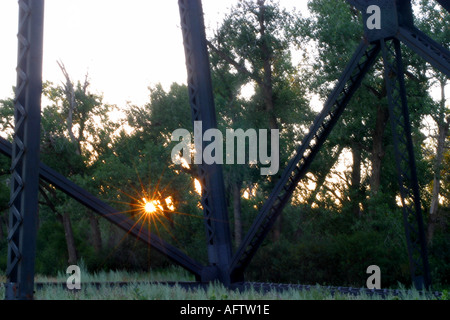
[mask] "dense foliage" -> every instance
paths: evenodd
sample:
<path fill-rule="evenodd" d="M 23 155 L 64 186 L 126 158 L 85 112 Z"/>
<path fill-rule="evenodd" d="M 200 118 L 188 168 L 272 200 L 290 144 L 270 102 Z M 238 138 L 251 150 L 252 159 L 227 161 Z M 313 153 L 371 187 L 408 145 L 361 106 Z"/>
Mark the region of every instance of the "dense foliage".
<path fill-rule="evenodd" d="M 398 283 L 411 284 L 401 210 L 396 201 L 397 183 L 381 60 L 368 75 L 312 166 L 309 174 L 299 185 L 290 203 L 255 257 L 246 274 L 247 280 L 364 287 L 368 276 L 365 271 L 369 265 L 378 265 L 382 270 L 382 287 L 396 287 Z M 74 83 L 60 63 L 65 80 L 61 85 L 45 82 L 42 116 L 41 160 L 93 194 L 137 220 L 141 217 L 136 209 L 143 198 L 157 200 L 165 212 L 144 226 L 206 265 L 207 255 L 199 193 L 195 189 L 196 170 L 194 166 L 173 164 L 171 158 L 171 133 L 178 128 L 192 128 L 187 86 L 175 83 L 166 91 L 160 84 L 150 88 L 150 101 L 142 106 L 129 105 L 124 113 L 119 113 L 116 106 L 103 103 L 102 96 L 92 93 L 88 79 Z M 305 134 L 318 109 L 314 101 L 324 100 L 358 44 L 362 31 L 359 13 L 344 0 L 309 0 L 309 16 L 283 10 L 282 2 L 242 0 L 228 14 L 208 41 L 219 129 L 280 129 L 280 173 L 285 166 L 297 144 Z M 404 47 L 410 109 L 424 214 L 427 230 L 432 278 L 436 287 L 448 287 L 450 283 L 450 154 L 448 146 L 449 107 L 444 94 L 437 99 L 430 96 L 429 88 L 435 84 L 444 88 L 449 80 Z M 41 182 L 36 269 L 38 273 L 50 275 L 59 273 L 69 265 L 83 260 L 89 271 L 116 269 L 135 271 L 170 266 L 167 259 L 88 210 L 50 185 Z M 258 165 L 224 165 L 226 195 L 234 246 L 238 246 L 274 185 L 277 176 L 260 176 Z M 416 20 L 432 36 L 448 46 L 450 16 L 431 1 L 415 1 L 421 13 Z M 9 188 L 9 159 L 0 155 L 0 270 L 6 270 Z M 13 99 L 0 100 L 0 129 L 5 134 L 11 134 L 13 119 Z"/>

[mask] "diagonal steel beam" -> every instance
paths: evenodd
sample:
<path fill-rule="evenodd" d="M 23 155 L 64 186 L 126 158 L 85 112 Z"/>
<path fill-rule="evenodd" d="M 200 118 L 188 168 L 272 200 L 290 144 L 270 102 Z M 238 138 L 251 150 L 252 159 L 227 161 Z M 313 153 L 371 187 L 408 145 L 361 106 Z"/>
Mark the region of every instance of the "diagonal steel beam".
<path fill-rule="evenodd" d="M 450 1 L 446 0 L 436 0 L 437 2 L 449 12 L 450 12 Z"/>
<path fill-rule="evenodd" d="M 141 228 L 140 224 L 136 225 L 134 221 L 130 220 L 128 216 L 120 213 L 119 211 L 105 203 L 63 176 L 44 164 L 40 162 L 39 171 L 40 178 L 48 182 L 80 203 L 100 215 L 107 220 L 141 241 L 151 246 L 159 252 L 195 275 L 199 280 L 202 273 L 203 267 L 202 265 L 162 239 L 150 232 L 145 228 Z M 11 158 L 12 150 L 12 144 L 0 136 L 0 152 Z"/>
<path fill-rule="evenodd" d="M 379 42 L 370 45 L 362 41 L 325 104 L 323 109 L 312 125 L 308 134 L 304 139 L 280 178 L 271 194 L 261 210 L 233 258 L 231 266 L 232 280 L 242 282 L 244 270 L 248 265 L 290 198 L 298 183 L 306 174 L 309 167 L 355 92 L 359 87 L 365 75 L 375 62 L 380 50 Z"/>
<path fill-rule="evenodd" d="M 405 27 L 400 27 L 397 36 L 398 40 L 399 39 L 433 66 L 449 77 L 450 77 L 450 51 L 439 44 L 416 27 L 409 28 Z"/>

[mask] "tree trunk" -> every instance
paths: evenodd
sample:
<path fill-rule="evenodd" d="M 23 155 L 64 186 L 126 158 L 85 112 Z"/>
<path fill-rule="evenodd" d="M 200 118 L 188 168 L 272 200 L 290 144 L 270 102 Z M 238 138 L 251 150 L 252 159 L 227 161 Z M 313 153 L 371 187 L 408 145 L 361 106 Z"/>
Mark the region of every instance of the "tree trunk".
<path fill-rule="evenodd" d="M 68 255 L 68 264 L 71 265 L 75 265 L 77 262 L 77 254 L 74 236 L 69 213 L 65 212 L 62 216 L 62 221 L 64 228 L 66 241 L 67 245 Z"/>
<path fill-rule="evenodd" d="M 92 242 L 94 249 L 96 253 L 100 253 L 102 247 L 101 230 L 100 232 L 99 222 L 96 216 L 89 210 L 87 210 L 90 224 L 91 228 Z"/>
<path fill-rule="evenodd" d="M 234 232 L 235 238 L 235 246 L 238 247 L 241 243 L 243 234 L 242 227 L 241 204 L 241 194 L 242 182 L 234 182 L 232 186 L 233 198 L 233 204 L 234 222 L 235 228 Z"/>
<path fill-rule="evenodd" d="M 261 48 L 263 60 L 263 68 L 264 74 L 262 83 L 260 85 L 262 90 L 265 108 L 268 118 L 269 129 L 280 129 L 276 118 L 274 101 L 273 100 L 273 86 L 272 63 L 272 55 L 266 37 L 266 25 L 265 17 L 266 11 L 265 4 L 265 0 L 258 0 L 259 12 L 258 19 L 260 30 L 259 30 L 261 41 Z M 282 215 L 280 215 L 274 225 L 274 241 L 277 242 L 280 238 L 283 220 Z"/>
<path fill-rule="evenodd" d="M 372 164 L 372 168 L 370 180 L 370 189 L 372 197 L 376 196 L 378 192 L 380 186 L 381 180 L 381 169 L 382 161 L 385 155 L 383 140 L 384 133 L 389 116 L 389 113 L 387 107 L 383 105 L 379 105 L 377 109 L 377 114 L 376 123 L 373 135 L 372 158 L 371 160 Z"/>
<path fill-rule="evenodd" d="M 109 228 L 108 233 L 108 238 L 106 243 L 108 249 L 112 249 L 116 247 L 118 241 L 117 240 L 118 237 L 120 237 L 119 234 L 119 228 L 116 226 L 112 224 L 108 224 Z"/>
<path fill-rule="evenodd" d="M 352 153 L 353 161 L 351 177 L 350 197 L 352 212 L 355 216 L 360 216 L 360 212 L 361 190 L 361 173 L 362 151 L 362 147 L 358 142 L 354 142 L 352 146 Z"/>
<path fill-rule="evenodd" d="M 0 243 L 3 239 L 4 241 L 5 232 L 4 234 L 3 224 L 4 222 L 3 215 L 4 214 L 0 213 Z"/>
<path fill-rule="evenodd" d="M 264 99 L 265 109 L 268 115 L 269 119 L 269 129 L 279 129 L 275 113 L 275 109 L 273 100 L 272 57 L 271 51 L 268 44 L 266 40 L 265 9 L 264 0 L 258 0 L 259 10 L 259 15 L 258 17 L 260 29 L 259 31 L 261 39 L 261 48 L 263 59 L 263 64 L 264 74 L 262 84 L 262 90 Z"/>
<path fill-rule="evenodd" d="M 445 81 L 441 81 L 441 97 L 439 115 L 436 120 L 438 127 L 438 137 L 435 160 L 434 163 L 434 172 L 433 183 L 432 198 L 429 213 L 430 214 L 429 219 L 427 230 L 427 238 L 428 244 L 432 242 L 436 226 L 439 220 L 438 213 L 441 176 L 442 164 L 444 156 L 446 139 L 449 133 L 450 115 L 446 121 L 445 116 Z"/>
<path fill-rule="evenodd" d="M 76 147 L 76 154 L 81 156 L 81 147 L 79 139 L 76 138 L 73 132 L 73 116 L 76 109 L 77 108 L 75 96 L 75 90 L 72 82 L 67 72 L 63 63 L 57 62 L 66 79 L 66 84 L 64 85 L 66 97 L 66 99 L 69 105 L 68 115 L 66 121 L 69 137 L 72 142 Z"/>

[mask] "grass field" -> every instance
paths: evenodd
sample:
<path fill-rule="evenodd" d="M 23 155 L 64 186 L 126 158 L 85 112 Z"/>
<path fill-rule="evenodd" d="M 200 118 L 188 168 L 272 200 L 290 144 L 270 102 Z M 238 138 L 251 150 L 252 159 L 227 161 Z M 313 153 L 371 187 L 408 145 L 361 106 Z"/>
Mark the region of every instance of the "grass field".
<path fill-rule="evenodd" d="M 281 292 L 271 291 L 264 293 L 251 289 L 242 292 L 227 289 L 222 284 L 212 284 L 205 289 L 186 289 L 177 285 L 173 286 L 145 283 L 143 282 L 166 281 L 183 282 L 196 280 L 189 273 L 180 268 L 171 268 L 160 271 L 151 271 L 147 273 L 132 273 L 120 271 L 111 271 L 92 274 L 81 271 L 81 291 L 70 291 L 59 285 L 45 285 L 36 290 L 35 300 L 380 300 L 381 296 L 364 294 L 356 296 L 339 293 L 332 294 L 324 288 L 319 286 L 313 287 L 309 290 L 290 290 Z M 437 299 L 429 295 L 425 295 L 415 290 L 407 290 L 403 288 L 399 288 L 403 294 L 399 296 L 389 296 L 385 299 L 392 300 L 432 300 Z M 62 273 L 54 277 L 36 276 L 35 283 L 66 283 L 67 275 Z M 96 283 L 113 282 L 135 282 L 123 287 L 102 285 L 98 287 L 88 283 Z M 0 290 L 0 299 L 4 297 L 5 289 L 1 285 Z M 440 299 L 449 299 L 449 294 L 445 291 Z M 4 283 L 6 279 L 0 275 L 0 282 Z"/>

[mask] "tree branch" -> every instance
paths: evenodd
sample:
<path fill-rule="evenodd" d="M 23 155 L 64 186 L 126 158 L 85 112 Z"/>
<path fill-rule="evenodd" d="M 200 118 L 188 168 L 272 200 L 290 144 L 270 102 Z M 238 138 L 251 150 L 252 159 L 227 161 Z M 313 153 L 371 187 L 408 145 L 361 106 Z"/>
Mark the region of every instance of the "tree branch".
<path fill-rule="evenodd" d="M 379 91 L 372 86 L 365 84 L 364 85 L 365 87 L 380 100 L 386 96 L 386 94 L 387 94 L 385 85 L 383 83 L 383 87 L 381 91 Z"/>
<path fill-rule="evenodd" d="M 79 141 L 75 136 L 73 132 L 73 115 L 76 108 L 75 92 L 72 81 L 71 82 L 70 77 L 63 63 L 58 61 L 56 61 L 66 79 L 64 86 L 66 97 L 68 101 L 69 106 L 68 115 L 66 120 L 68 132 L 69 136 L 71 140 L 77 147 L 76 151 L 78 155 L 81 155 L 81 150 L 80 146 Z"/>
<path fill-rule="evenodd" d="M 231 58 L 221 50 L 216 47 L 208 40 L 207 39 L 207 44 L 210 49 L 214 52 L 222 59 L 226 62 L 233 66 L 237 71 L 246 75 L 252 79 L 257 83 L 262 86 L 263 81 L 258 77 L 249 71 L 241 64 L 237 62 Z"/>
<path fill-rule="evenodd" d="M 41 186 L 39 186 L 39 190 L 45 201 L 46 202 L 40 202 L 40 203 L 48 206 L 54 213 L 58 213 L 55 206 L 51 200 L 50 200 L 45 191 L 43 187 L 43 186 L 45 187 L 41 182 Z"/>

